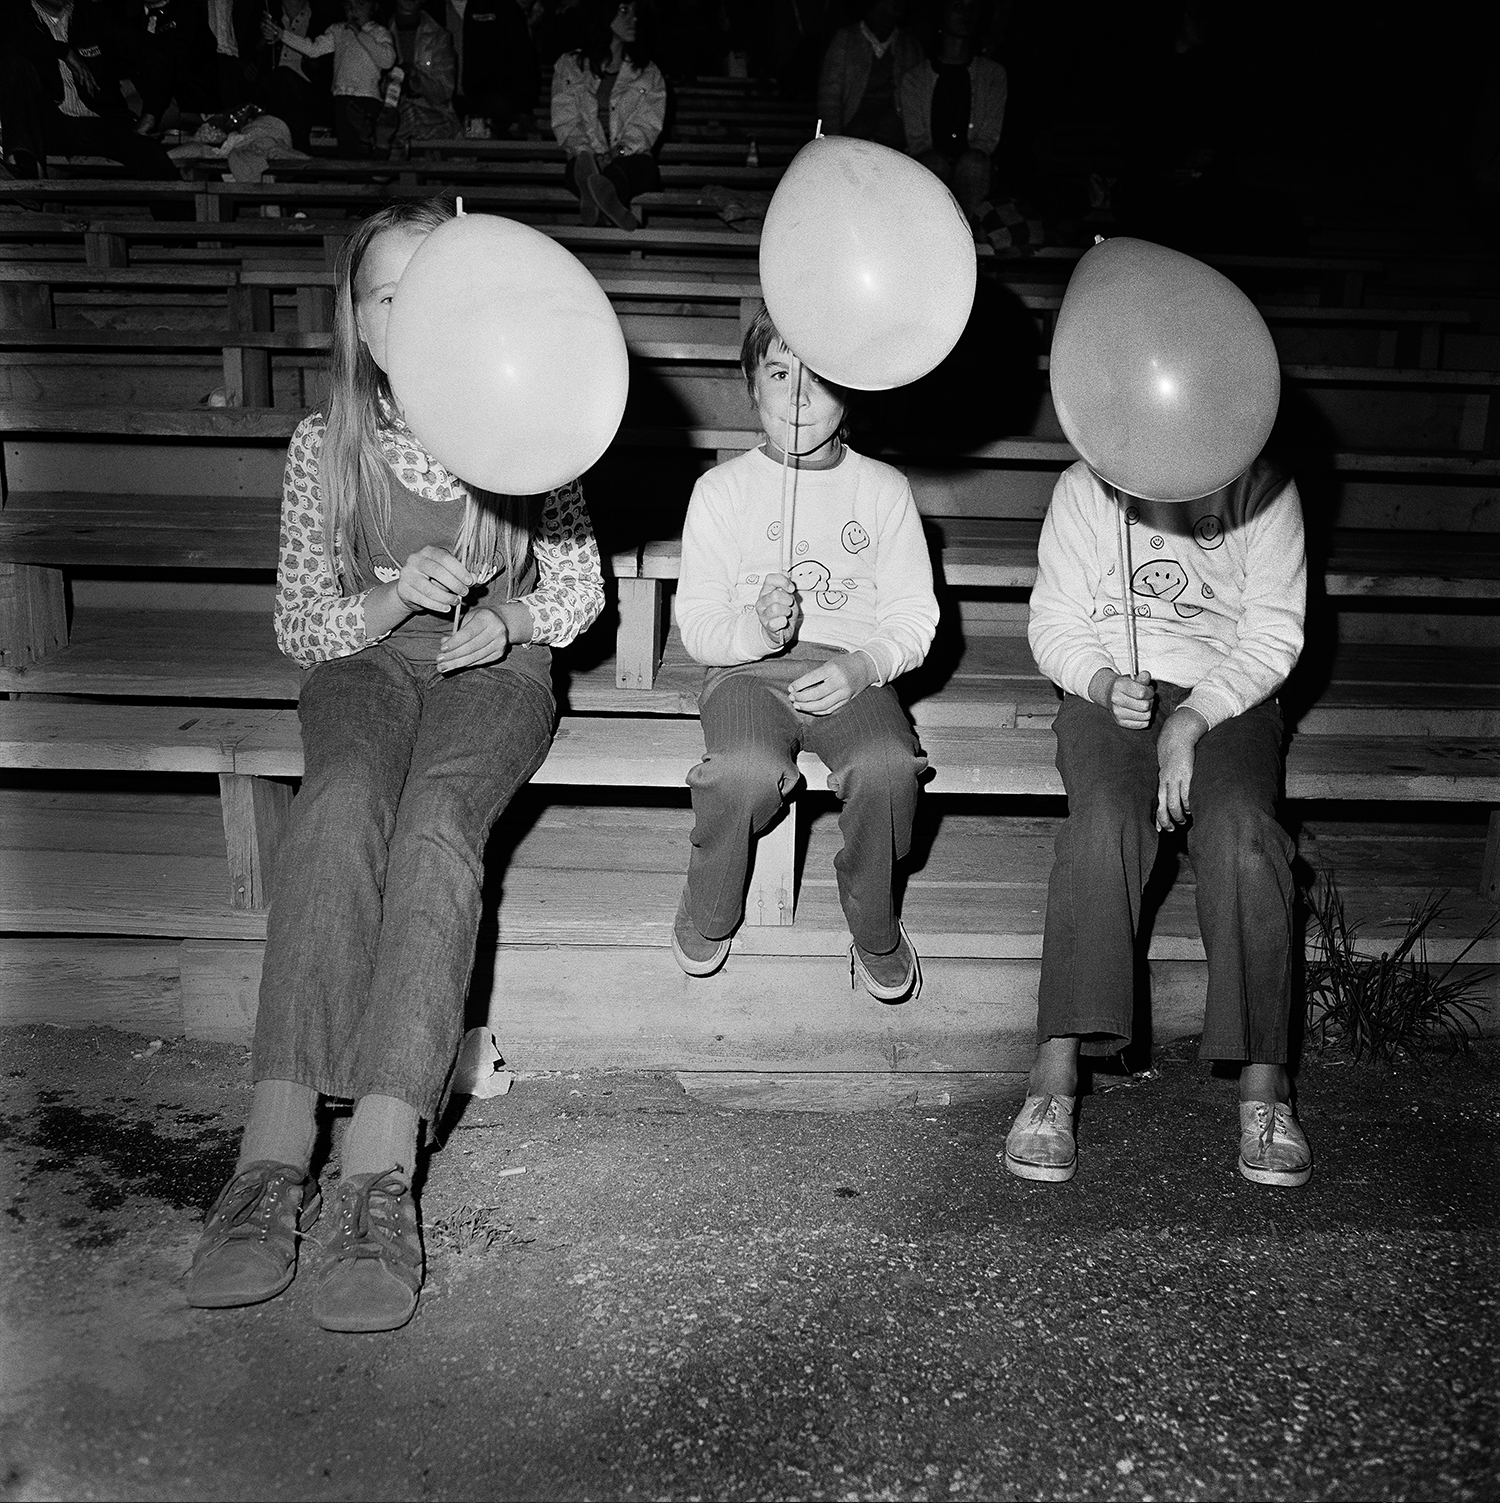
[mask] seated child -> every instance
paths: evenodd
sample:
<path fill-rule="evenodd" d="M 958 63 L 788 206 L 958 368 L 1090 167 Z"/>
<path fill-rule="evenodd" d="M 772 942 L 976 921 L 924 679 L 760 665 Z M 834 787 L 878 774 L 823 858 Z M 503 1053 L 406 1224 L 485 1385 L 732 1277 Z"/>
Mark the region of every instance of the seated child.
<path fill-rule="evenodd" d="M 1281 715 L 1275 696 L 1302 651 L 1306 583 L 1302 521 L 1297 486 L 1261 458 L 1231 486 L 1197 501 L 1168 505 L 1119 496 L 1080 461 L 1060 477 L 1042 530 L 1037 581 L 1031 597 L 1029 639 L 1036 662 L 1066 693 L 1055 724 L 1058 766 L 1070 801 L 1049 884 L 1038 1014 L 1038 1049 L 1026 1101 L 1005 1142 L 1004 1165 L 1023 1179 L 1064 1182 L 1075 1173 L 1074 1112 L 1079 1054 L 1114 1054 L 1132 1038 L 1134 963 L 1142 889 L 1156 857 L 1159 833 L 1185 824 L 1209 973 L 1201 1057 L 1240 1062 L 1240 1173 L 1258 1184 L 1301 1185 L 1311 1174 L 1311 1150 L 1291 1108 L 1287 1060 L 1293 961 L 1291 841 L 1274 816 L 1283 773 Z M 1130 599 L 1136 621 L 1140 671 L 1133 680 L 1121 588 L 1121 554 L 1131 560 Z M 1125 506 L 1129 546 L 1122 546 L 1117 507 Z"/>
<path fill-rule="evenodd" d="M 684 530 L 677 617 L 687 652 L 709 668 L 700 706 L 707 755 L 689 775 L 695 819 L 687 883 L 674 926 L 673 951 L 688 974 L 704 977 L 722 966 L 743 913 L 753 839 L 773 822 L 798 781 L 797 754 L 805 747 L 830 768 L 830 787 L 844 801 L 839 823 L 845 844 L 834 862 L 841 901 L 853 940 L 850 965 L 874 997 L 893 1002 L 915 992 L 921 980 L 917 956 L 894 911 L 893 868 L 909 849 L 919 775 L 926 764 L 892 683 L 924 660 L 939 618 L 926 542 L 908 483 L 896 470 L 851 451 L 842 441 L 845 401 L 791 355 L 763 308 L 747 330 L 740 360 L 766 443 L 708 472 L 695 486 Z M 782 573 L 781 507 L 784 449 L 794 469 L 793 568 Z"/>

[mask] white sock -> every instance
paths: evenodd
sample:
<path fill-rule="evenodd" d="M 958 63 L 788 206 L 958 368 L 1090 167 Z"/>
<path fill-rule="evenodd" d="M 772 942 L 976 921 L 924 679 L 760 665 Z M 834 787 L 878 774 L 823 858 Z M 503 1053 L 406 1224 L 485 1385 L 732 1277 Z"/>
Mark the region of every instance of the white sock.
<path fill-rule="evenodd" d="M 236 1174 L 252 1163 L 267 1160 L 292 1165 L 306 1172 L 310 1162 L 315 1134 L 316 1091 L 297 1082 L 275 1079 L 263 1079 L 255 1083 L 251 1111 L 243 1136 Z"/>
<path fill-rule="evenodd" d="M 398 1098 L 373 1094 L 359 1098 L 343 1144 L 341 1178 L 388 1171 L 395 1168 L 409 1183 L 414 1174 L 420 1116 L 416 1108 Z"/>

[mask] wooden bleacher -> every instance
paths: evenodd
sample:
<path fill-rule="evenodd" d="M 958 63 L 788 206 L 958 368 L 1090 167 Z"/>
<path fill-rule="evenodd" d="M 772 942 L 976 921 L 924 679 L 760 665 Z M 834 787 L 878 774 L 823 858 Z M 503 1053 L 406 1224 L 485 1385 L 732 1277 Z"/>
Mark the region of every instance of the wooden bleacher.
<path fill-rule="evenodd" d="M 160 199 L 108 182 L 44 184 L 60 213 L 0 215 L 0 263 L 0 421 L 8 486 L 0 521 L 0 761 L 21 781 L 0 799 L 15 819 L 0 872 L 0 915 L 8 932 L 165 937 L 226 950 L 231 970 L 261 938 L 275 842 L 301 762 L 293 711 L 298 673 L 274 648 L 268 618 L 279 450 L 316 390 L 327 341 L 331 257 L 352 221 L 288 215 L 351 208 L 428 186 L 353 182 L 171 185 Z M 1459 897 L 1433 952 L 1453 954 L 1495 893 L 1495 828 L 1441 812 L 1500 804 L 1500 686 L 1490 639 L 1443 641 L 1442 624 L 1491 620 L 1500 590 L 1495 375 L 1445 368 L 1444 336 L 1473 322 L 1463 307 L 1370 307 L 1371 260 L 1246 257 L 1237 274 L 1273 299 L 1301 287 L 1305 302 L 1264 301 L 1292 393 L 1331 435 L 1303 489 L 1332 519 L 1314 530 L 1324 623 L 1362 627 L 1337 645 L 1306 688 L 1288 765 L 1287 796 L 1308 809 L 1302 845 L 1328 863 L 1357 850 L 1373 942 L 1389 929 L 1416 870 L 1448 870 Z M 683 776 L 698 756 L 695 673 L 667 625 L 677 520 L 693 473 L 754 441 L 734 366 L 742 323 L 756 300 L 755 237 L 693 226 L 621 232 L 539 224 L 586 259 L 618 307 L 636 365 L 638 399 L 593 496 L 613 559 L 618 616 L 563 658 L 563 724 L 538 785 L 558 791 L 507 866 L 497 931 L 503 943 L 664 947 L 685 860 Z M 951 638 L 907 691 L 934 769 L 927 859 L 908 884 L 905 914 L 924 954 L 939 963 L 1035 961 L 1040 942 L 1039 897 L 1059 793 L 1048 726 L 1057 699 L 1030 661 L 1021 627 L 1042 507 L 1056 471 L 1072 459 L 1044 397 L 1045 344 L 1074 251 L 998 267 L 1037 332 L 1036 404 L 1030 432 L 886 450 L 910 475 L 939 560 Z M 764 839 L 738 953 L 748 957 L 835 956 L 845 944 L 827 863 L 836 837 L 817 798 Z M 1151 947 L 1158 961 L 1201 958 L 1187 882 L 1165 898 Z M 669 496 L 633 524 L 606 509 L 625 472 L 670 466 Z M 568 856 L 567 821 L 595 854 L 594 833 L 629 827 L 634 843 L 606 842 L 618 865 Z M 464 153 L 501 170 L 532 143 L 461 142 Z M 192 223 L 139 218 L 150 202 L 192 201 Z M 1434 819 L 1374 822 L 1408 805 Z M 822 787 L 822 767 L 805 757 L 809 791 Z M 231 406 L 195 405 L 216 386 Z M 154 810 L 172 839 L 146 835 Z M 519 185 L 493 182 L 494 204 Z"/>

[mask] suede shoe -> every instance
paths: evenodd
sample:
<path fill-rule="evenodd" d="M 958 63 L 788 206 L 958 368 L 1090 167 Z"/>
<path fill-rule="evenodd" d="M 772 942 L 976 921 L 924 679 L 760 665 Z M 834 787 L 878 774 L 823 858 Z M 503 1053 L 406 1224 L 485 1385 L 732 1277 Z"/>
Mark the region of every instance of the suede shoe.
<path fill-rule="evenodd" d="M 1305 1184 L 1312 1174 L 1312 1158 L 1310 1146 L 1288 1103 L 1252 1101 L 1239 1104 L 1240 1134 L 1239 1171 L 1246 1179 L 1259 1184 L 1293 1187 Z"/>
<path fill-rule="evenodd" d="M 1008 1134 L 1002 1156 L 1006 1170 L 1020 1178 L 1043 1182 L 1066 1182 L 1074 1176 L 1077 1165 L 1076 1142 L 1073 1123 L 1076 1097 L 1056 1095 L 1033 1095 L 1027 1097 Z"/>
<path fill-rule="evenodd" d="M 407 1179 L 395 1170 L 347 1177 L 339 1182 L 331 1232 L 324 1243 L 313 1315 L 324 1329 L 339 1332 L 374 1332 L 397 1329 L 413 1317 L 423 1280 L 424 1262 L 416 1203 Z"/>
<path fill-rule="evenodd" d="M 731 948 L 731 939 L 710 940 L 698 931 L 689 914 L 686 888 L 684 890 L 674 922 L 672 941 L 672 951 L 681 968 L 690 976 L 705 977 L 714 973 L 725 963 Z"/>
<path fill-rule="evenodd" d="M 897 944 L 890 952 L 878 954 L 866 950 L 855 942 L 850 947 L 851 988 L 857 976 L 872 997 L 887 1003 L 915 999 L 920 994 L 922 979 L 919 958 L 902 923 Z"/>
<path fill-rule="evenodd" d="M 232 1177 L 211 1208 L 187 1278 L 187 1302 L 199 1308 L 228 1308 L 258 1303 L 272 1298 L 288 1287 L 295 1275 L 299 1240 L 317 1219 L 321 1199 L 316 1182 L 310 1182 L 305 1170 L 279 1162 L 257 1161 Z"/>

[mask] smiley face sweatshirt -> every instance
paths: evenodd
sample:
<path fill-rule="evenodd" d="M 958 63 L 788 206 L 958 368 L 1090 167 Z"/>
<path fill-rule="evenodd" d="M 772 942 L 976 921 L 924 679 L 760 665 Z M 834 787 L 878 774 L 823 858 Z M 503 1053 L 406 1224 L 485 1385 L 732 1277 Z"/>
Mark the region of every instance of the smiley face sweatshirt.
<path fill-rule="evenodd" d="M 1130 659 L 1124 611 L 1127 599 L 1135 617 L 1140 667 L 1153 678 L 1191 688 L 1187 703 L 1213 726 L 1262 702 L 1279 690 L 1302 652 L 1306 594 L 1306 566 L 1301 508 L 1296 485 L 1261 459 L 1227 488 L 1192 503 L 1153 503 L 1125 497 L 1129 569 L 1122 571 L 1115 497 L 1084 463 L 1078 461 L 1059 477 L 1043 526 L 1029 621 L 1029 643 L 1039 668 L 1063 690 L 1086 698 L 1091 680 L 1101 667 L 1128 674 Z"/>
<path fill-rule="evenodd" d="M 869 654 L 883 685 L 920 664 L 931 646 L 938 619 L 929 552 L 908 481 L 898 470 L 848 449 L 834 469 L 791 471 L 787 480 L 796 484 L 791 570 L 803 616 L 796 641 Z M 754 607 L 767 575 L 781 570 L 781 465 L 756 448 L 718 466 L 697 480 L 685 523 L 676 616 L 688 654 L 705 666 L 736 666 L 769 657 L 781 649 L 764 634 Z"/>

